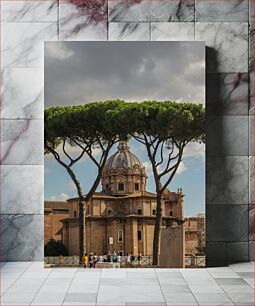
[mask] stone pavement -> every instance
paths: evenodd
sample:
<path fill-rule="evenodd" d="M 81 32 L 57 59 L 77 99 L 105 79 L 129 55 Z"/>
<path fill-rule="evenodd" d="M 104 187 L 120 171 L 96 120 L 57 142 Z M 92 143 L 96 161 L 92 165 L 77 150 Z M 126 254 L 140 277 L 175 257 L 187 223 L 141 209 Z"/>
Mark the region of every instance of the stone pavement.
<path fill-rule="evenodd" d="M 191 269 L 94 269 L 70 268 L 44 268 L 42 262 L 10 262 L 1 264 L 1 296 L 0 305 L 125 305 L 149 305 L 153 306 L 166 305 L 254 305 L 254 263 L 243 263 L 217 268 Z"/>

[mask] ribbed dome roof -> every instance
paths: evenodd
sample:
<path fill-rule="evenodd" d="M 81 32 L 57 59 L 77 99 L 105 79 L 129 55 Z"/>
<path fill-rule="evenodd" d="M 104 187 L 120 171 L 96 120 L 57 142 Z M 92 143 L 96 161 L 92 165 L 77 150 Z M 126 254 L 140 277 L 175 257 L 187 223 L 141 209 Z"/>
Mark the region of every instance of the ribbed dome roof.
<path fill-rule="evenodd" d="M 116 169 L 124 169 L 126 170 L 131 169 L 136 171 L 140 171 L 144 168 L 143 167 L 140 161 L 134 154 L 129 151 L 129 149 L 128 145 L 126 141 L 121 141 L 118 146 L 118 151 L 115 153 L 107 160 L 104 171 L 107 172 L 111 172 L 115 170 Z"/>

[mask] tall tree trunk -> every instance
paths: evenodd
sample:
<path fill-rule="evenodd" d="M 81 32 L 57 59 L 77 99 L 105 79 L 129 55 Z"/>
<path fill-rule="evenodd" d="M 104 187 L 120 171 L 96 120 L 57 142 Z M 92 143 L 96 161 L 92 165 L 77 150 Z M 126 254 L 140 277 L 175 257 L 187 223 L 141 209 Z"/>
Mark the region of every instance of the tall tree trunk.
<path fill-rule="evenodd" d="M 84 240 L 85 225 L 84 220 L 84 202 L 83 204 L 84 199 L 83 192 L 80 183 L 73 172 L 70 167 L 66 167 L 66 169 L 68 173 L 71 177 L 77 189 L 78 194 L 79 198 L 79 264 L 82 265 L 83 257 L 85 253 Z"/>
<path fill-rule="evenodd" d="M 157 266 L 159 263 L 159 257 L 160 239 L 161 232 L 162 216 L 162 193 L 159 189 L 157 192 L 156 202 L 157 201 L 156 213 L 156 217 L 154 230 L 153 249 L 153 265 Z"/>
<path fill-rule="evenodd" d="M 84 206 L 82 201 L 83 200 L 79 198 L 79 264 L 82 265 L 82 263 L 83 257 L 85 253 L 84 242 L 84 234 L 85 230 L 84 217 Z"/>

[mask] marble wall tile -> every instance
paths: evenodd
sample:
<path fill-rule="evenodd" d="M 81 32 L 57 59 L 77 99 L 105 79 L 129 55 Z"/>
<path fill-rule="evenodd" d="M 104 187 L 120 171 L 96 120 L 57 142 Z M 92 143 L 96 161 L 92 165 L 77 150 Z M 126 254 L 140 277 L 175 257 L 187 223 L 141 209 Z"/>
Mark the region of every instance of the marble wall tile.
<path fill-rule="evenodd" d="M 42 69 L 38 68 L 6 68 L 2 70 L 2 82 L 1 91 L 2 101 L 1 118 L 8 119 L 43 119 L 43 74 Z"/>
<path fill-rule="evenodd" d="M 251 25 L 250 23 L 249 32 L 249 98 L 250 96 L 249 105 L 249 113 L 252 115 L 254 115 L 254 103 L 255 105 L 254 98 L 254 23 L 253 21 Z"/>
<path fill-rule="evenodd" d="M 248 229 L 248 214 L 249 212 L 248 205 L 225 205 L 207 205 L 206 210 L 207 215 L 206 224 L 206 242 L 210 241 L 235 242 L 248 242 L 249 238 Z"/>
<path fill-rule="evenodd" d="M 59 40 L 107 40 L 107 7 L 106 3 L 101 7 L 88 9 L 82 5 L 88 3 L 88 1 L 80 1 L 81 5 L 80 6 L 78 1 L 60 1 L 59 6 Z"/>
<path fill-rule="evenodd" d="M 39 1 L 13 0 L 12 1 L 6 0 L 2 0 L 1 3 L 1 9 L 2 21 L 6 22 L 7 21 L 23 21 L 27 22 L 40 21 L 57 22 L 58 16 L 58 1 L 56 0 Z"/>
<path fill-rule="evenodd" d="M 255 115 L 254 109 L 255 105 L 254 94 L 254 71 L 251 71 L 249 74 L 249 114 L 251 115 Z"/>
<path fill-rule="evenodd" d="M 244 156 L 233 156 L 231 157 L 227 157 L 217 158 L 207 157 L 206 162 L 206 202 L 207 206 L 214 204 L 218 205 L 225 204 L 248 204 L 249 200 L 248 189 L 249 184 L 248 163 L 248 157 Z"/>
<path fill-rule="evenodd" d="M 254 156 L 250 156 L 249 159 L 249 204 L 253 204 L 254 206 Z"/>
<path fill-rule="evenodd" d="M 250 261 L 254 261 L 254 241 L 250 241 L 249 244 L 249 259 Z"/>
<path fill-rule="evenodd" d="M 43 203 L 43 165 L 1 165 L 1 179 L 2 185 L 1 200 L 1 204 L 0 208 L 1 214 L 43 214 L 44 210 Z"/>
<path fill-rule="evenodd" d="M 43 241 L 44 237 L 43 230 L 44 219 L 44 215 L 0 215 L 1 229 L 0 227 L 1 241 L 1 261 L 43 261 Z"/>
<path fill-rule="evenodd" d="M 136 1 L 128 0 L 109 0 L 108 3 L 109 21 L 123 21 L 127 22 L 142 21 L 161 21 L 184 22 L 190 22 L 194 21 L 194 0 L 140 0 Z"/>
<path fill-rule="evenodd" d="M 254 204 L 250 204 L 252 205 L 249 205 L 249 240 L 252 240 L 253 242 L 254 238 Z"/>
<path fill-rule="evenodd" d="M 249 12 L 248 12 L 249 4 L 247 0 L 241 0 L 221 1 L 220 4 L 218 0 L 212 0 L 208 1 L 202 0 L 196 0 L 195 11 L 196 9 L 196 21 L 204 21 L 208 22 L 211 21 L 235 21 L 233 22 L 242 21 L 248 21 Z"/>
<path fill-rule="evenodd" d="M 206 120 L 206 138 L 207 152 L 207 156 L 230 156 L 234 155 L 243 156 L 248 155 L 248 122 L 249 116 L 208 116 Z"/>
<path fill-rule="evenodd" d="M 237 262 L 241 262 L 248 261 L 249 259 L 249 242 L 228 242 L 227 245 L 227 258 L 229 265 L 232 261 L 233 263 Z"/>
<path fill-rule="evenodd" d="M 43 40 L 57 40 L 57 23 L 21 22 L 9 22 L 1 24 L 2 35 L 1 39 L 2 43 L 2 68 L 10 67 L 14 68 L 21 67 L 19 68 L 36 67 L 43 67 Z"/>
<path fill-rule="evenodd" d="M 248 73 L 208 73 L 206 76 L 206 109 L 207 115 L 247 115 L 248 113 Z"/>
<path fill-rule="evenodd" d="M 207 267 L 218 266 L 227 262 L 227 243 L 225 242 L 211 242 L 207 241 L 206 244 L 206 265 Z"/>
<path fill-rule="evenodd" d="M 43 150 L 43 120 L 11 120 L 1 119 L 1 164 L 7 165 L 7 164 L 11 165 L 26 164 L 26 165 L 33 164 L 42 165 L 44 161 Z"/>
<path fill-rule="evenodd" d="M 128 41 L 149 41 L 150 39 L 150 24 L 148 23 L 142 23 L 120 22 L 111 22 L 109 23 L 108 32 L 108 39 L 112 41 L 117 41 L 121 40 Z"/>
<path fill-rule="evenodd" d="M 249 155 L 255 156 L 254 155 L 254 116 L 249 116 Z"/>
<path fill-rule="evenodd" d="M 163 40 L 182 41 L 194 41 L 195 29 L 194 24 L 192 23 L 186 23 L 182 22 L 178 23 L 173 23 L 161 22 L 159 23 L 152 23 L 151 28 L 151 39 L 157 41 Z"/>
<path fill-rule="evenodd" d="M 249 19 L 251 22 L 254 21 L 254 0 L 249 0 Z"/>
<path fill-rule="evenodd" d="M 238 73 L 243 72 L 248 72 L 248 23 L 236 22 L 197 22 L 195 28 L 195 36 L 196 40 L 206 41 L 207 51 L 206 61 L 207 67 L 207 72 L 218 72 L 227 73 L 234 72 Z"/>

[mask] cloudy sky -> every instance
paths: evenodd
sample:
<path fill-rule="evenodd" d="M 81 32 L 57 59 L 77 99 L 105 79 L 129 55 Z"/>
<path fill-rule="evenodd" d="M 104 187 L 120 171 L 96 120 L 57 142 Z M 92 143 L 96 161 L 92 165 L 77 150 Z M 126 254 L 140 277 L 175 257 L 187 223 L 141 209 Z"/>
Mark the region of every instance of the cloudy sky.
<path fill-rule="evenodd" d="M 128 101 L 161 100 L 173 100 L 183 102 L 205 103 L 205 51 L 203 42 L 46 42 L 45 47 L 45 107 L 60 105 L 82 104 L 90 102 L 112 99 L 122 99 Z M 182 186 L 185 194 L 185 215 L 193 215 L 204 210 L 204 176 L 204 146 L 197 144 L 187 146 L 182 165 L 170 187 L 172 191 Z M 67 174 L 49 155 L 45 160 L 45 199 L 64 199 L 75 195 L 75 189 Z M 86 192 L 92 182 L 96 171 L 85 157 L 75 168 Z M 149 163 L 144 148 L 132 140 L 129 145 L 132 152 L 138 156 L 146 168 L 148 177 L 147 189 L 151 191 L 155 190 Z M 117 149 L 113 148 L 112 153 Z M 91 174 L 88 178 L 87 173 Z"/>

